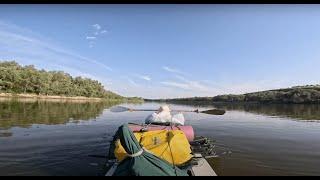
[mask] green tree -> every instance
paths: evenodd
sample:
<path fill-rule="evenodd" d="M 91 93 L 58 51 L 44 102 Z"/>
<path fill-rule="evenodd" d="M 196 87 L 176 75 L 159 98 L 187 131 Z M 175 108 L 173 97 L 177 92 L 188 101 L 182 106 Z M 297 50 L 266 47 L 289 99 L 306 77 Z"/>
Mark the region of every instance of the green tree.
<path fill-rule="evenodd" d="M 105 90 L 103 85 L 98 81 L 87 78 L 77 77 L 73 78 L 71 75 L 66 73 L 62 71 L 52 71 L 38 70 L 32 65 L 25 66 L 21 66 L 17 63 L 13 61 L 0 61 L 0 91 L 4 92 L 25 93 L 32 93 L 50 95 L 77 96 L 95 97 L 111 99 L 123 99 L 123 97 L 109 91 Z"/>

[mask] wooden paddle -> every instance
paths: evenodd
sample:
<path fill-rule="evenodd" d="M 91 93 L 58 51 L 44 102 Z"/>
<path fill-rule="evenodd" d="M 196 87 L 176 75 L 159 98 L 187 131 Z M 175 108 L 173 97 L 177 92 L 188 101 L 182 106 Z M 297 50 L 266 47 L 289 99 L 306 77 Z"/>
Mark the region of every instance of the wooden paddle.
<path fill-rule="evenodd" d="M 195 110 L 171 110 L 174 112 L 189 112 L 202 113 L 212 115 L 223 115 L 227 112 L 225 110 L 217 109 L 212 109 L 208 110 L 200 111 L 197 109 Z M 130 111 L 128 112 L 139 111 L 157 111 L 159 110 L 151 109 L 133 109 L 121 106 L 116 106 L 109 109 L 111 110 L 109 111 L 114 112 L 125 112 Z"/>

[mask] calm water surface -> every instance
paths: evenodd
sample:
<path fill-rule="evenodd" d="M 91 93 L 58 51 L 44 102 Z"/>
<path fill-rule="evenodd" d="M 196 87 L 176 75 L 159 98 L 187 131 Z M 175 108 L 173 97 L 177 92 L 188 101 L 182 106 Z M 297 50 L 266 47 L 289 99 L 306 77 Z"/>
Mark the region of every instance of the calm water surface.
<path fill-rule="evenodd" d="M 115 103 L 77 103 L 13 101 L 0 100 L 0 175 L 103 175 L 105 159 L 93 157 L 90 155 L 105 155 L 108 149 L 108 143 L 119 126 L 124 123 L 129 122 L 141 123 L 149 112 L 138 112 L 112 113 L 108 110 Z M 192 109 L 196 108 L 205 109 L 216 107 L 227 109 L 227 113 L 223 116 L 214 116 L 189 113 L 185 114 L 186 122 L 194 127 L 196 134 L 209 137 L 216 140 L 217 152 L 221 157 L 210 161 L 218 175 L 320 175 L 320 106 L 316 105 L 217 105 L 170 105 L 175 109 Z M 160 105 L 156 103 L 145 103 L 143 104 L 125 104 L 126 106 L 138 108 L 156 108 Z"/>

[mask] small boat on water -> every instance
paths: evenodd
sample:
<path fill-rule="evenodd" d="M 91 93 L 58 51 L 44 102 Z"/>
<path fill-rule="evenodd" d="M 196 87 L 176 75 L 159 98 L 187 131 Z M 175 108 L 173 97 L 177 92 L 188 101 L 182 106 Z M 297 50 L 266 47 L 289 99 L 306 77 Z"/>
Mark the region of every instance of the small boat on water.
<path fill-rule="evenodd" d="M 119 128 L 113 139 L 110 143 L 110 148 L 107 163 L 107 171 L 106 176 L 119 176 L 123 175 L 127 176 L 160 176 L 164 175 L 173 176 L 217 176 L 217 175 L 206 159 L 216 157 L 214 150 L 214 143 L 207 138 L 203 137 L 195 137 L 192 126 L 167 125 L 149 124 L 150 125 L 142 124 L 143 125 L 128 123 L 130 124 L 125 124 Z M 172 136 L 170 140 L 169 140 L 168 136 Z M 160 138 L 165 135 L 165 138 Z"/>

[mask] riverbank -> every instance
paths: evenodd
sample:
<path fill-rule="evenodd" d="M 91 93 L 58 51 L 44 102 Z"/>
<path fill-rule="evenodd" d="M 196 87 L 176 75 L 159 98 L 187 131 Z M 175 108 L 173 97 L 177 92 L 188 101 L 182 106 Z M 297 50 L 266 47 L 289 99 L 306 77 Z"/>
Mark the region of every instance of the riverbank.
<path fill-rule="evenodd" d="M 113 99 L 101 98 L 86 97 L 80 96 L 75 97 L 61 96 L 49 96 L 45 95 L 29 94 L 24 94 L 4 93 L 0 93 L 0 101 L 16 100 L 22 102 L 30 102 L 41 101 L 60 102 L 68 102 L 77 103 L 96 102 L 108 102 L 127 103 L 144 103 L 143 99 L 134 97 L 132 98 Z"/>
<path fill-rule="evenodd" d="M 78 101 L 88 101 L 93 102 L 91 101 L 98 102 L 105 100 L 102 98 L 92 98 L 79 96 L 77 97 L 57 96 L 38 95 L 36 94 L 22 94 L 4 93 L 0 93 L 0 98 L 5 99 L 15 99 L 13 98 L 19 99 L 44 100 L 61 100 Z"/>
<path fill-rule="evenodd" d="M 145 101 L 164 102 L 176 103 L 183 104 L 201 104 L 224 103 L 252 103 L 275 104 L 320 104 L 320 85 L 308 85 L 306 86 L 297 86 L 289 88 L 264 91 L 243 94 L 237 95 L 232 94 L 213 96 L 215 97 L 195 97 L 185 98 L 163 99 L 145 99 Z"/>

